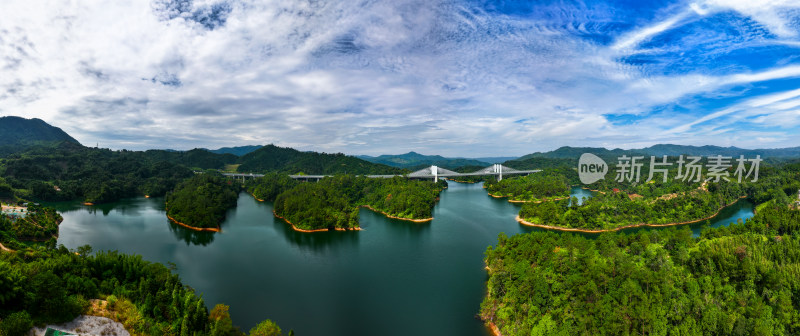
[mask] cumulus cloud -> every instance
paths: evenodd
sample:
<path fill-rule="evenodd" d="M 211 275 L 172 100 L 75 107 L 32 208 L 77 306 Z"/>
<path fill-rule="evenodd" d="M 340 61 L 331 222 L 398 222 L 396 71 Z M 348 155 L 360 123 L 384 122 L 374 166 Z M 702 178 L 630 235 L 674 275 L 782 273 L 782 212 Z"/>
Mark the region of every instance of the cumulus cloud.
<path fill-rule="evenodd" d="M 565 145 L 582 146 L 633 147 L 662 142 L 735 145 L 747 147 L 797 145 L 798 113 L 793 97 L 754 107 L 753 102 L 797 89 L 786 83 L 800 77 L 797 58 L 798 6 L 791 2 L 717 1 L 681 2 L 659 7 L 616 7 L 601 2 L 593 5 L 535 4 L 520 9 L 458 1 L 282 1 L 186 0 L 53 2 L 29 0 L 1 2 L 0 32 L 0 114 L 38 117 L 64 129 L 84 143 L 128 149 L 214 147 L 272 143 L 308 150 L 362 154 L 398 153 L 411 150 L 457 156 L 518 155 Z"/>

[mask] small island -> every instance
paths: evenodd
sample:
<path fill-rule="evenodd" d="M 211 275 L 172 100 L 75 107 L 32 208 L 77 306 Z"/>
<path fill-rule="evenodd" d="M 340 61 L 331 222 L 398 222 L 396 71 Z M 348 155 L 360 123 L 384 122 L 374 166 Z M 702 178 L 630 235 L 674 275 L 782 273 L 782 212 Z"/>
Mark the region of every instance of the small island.
<path fill-rule="evenodd" d="M 208 173 L 197 175 L 181 183 L 171 192 L 166 195 L 166 213 L 168 218 L 177 224 L 198 231 L 219 231 L 221 222 L 225 219 L 225 215 L 228 210 L 236 206 L 239 189 L 238 185 L 217 175 Z"/>
<path fill-rule="evenodd" d="M 510 202 L 540 202 L 544 201 L 565 199 L 569 198 L 570 190 L 570 180 L 558 171 L 548 170 L 547 171 L 526 176 L 509 178 L 498 181 L 492 178 L 484 184 L 490 196 L 497 197 L 507 197 Z"/>
<path fill-rule="evenodd" d="M 400 177 L 382 179 L 348 175 L 339 175 L 331 177 L 327 177 L 315 183 L 296 183 L 296 185 L 277 194 L 274 203 L 274 212 L 276 216 L 285 220 L 296 230 L 306 232 L 337 230 L 359 230 L 359 207 L 365 207 L 393 218 L 412 221 L 427 221 L 432 219 L 432 209 L 440 193 L 446 187 L 446 182 L 415 181 Z M 290 186 L 286 184 L 276 187 L 259 186 L 259 184 L 275 183 L 274 178 L 269 175 L 247 189 L 252 190 L 255 197 L 268 199 L 278 191 Z"/>

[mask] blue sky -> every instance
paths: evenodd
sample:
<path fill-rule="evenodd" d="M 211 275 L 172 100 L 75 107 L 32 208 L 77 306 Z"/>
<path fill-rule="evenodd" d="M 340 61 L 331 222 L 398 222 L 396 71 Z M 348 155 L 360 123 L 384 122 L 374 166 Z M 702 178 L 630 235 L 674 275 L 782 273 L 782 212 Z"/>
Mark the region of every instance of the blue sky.
<path fill-rule="evenodd" d="M 84 144 L 126 149 L 216 147 L 271 143 L 308 150 L 354 154 L 394 154 L 410 151 L 451 156 L 486 156 L 519 155 L 568 145 L 637 148 L 659 143 L 767 148 L 800 146 L 800 1 L 735 0 L 578 2 L 574 1 L 219 1 L 87 1 L 61 2 L 14 0 L 0 3 L 0 78 L 0 114 L 41 118 L 67 131 Z"/>

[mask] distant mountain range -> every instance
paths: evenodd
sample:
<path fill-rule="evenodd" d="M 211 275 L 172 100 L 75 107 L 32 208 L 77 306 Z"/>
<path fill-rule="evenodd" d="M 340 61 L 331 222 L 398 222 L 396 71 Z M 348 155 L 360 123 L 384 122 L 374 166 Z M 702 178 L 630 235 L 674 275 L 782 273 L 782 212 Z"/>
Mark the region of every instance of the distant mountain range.
<path fill-rule="evenodd" d="M 244 146 L 228 147 L 224 147 L 214 150 L 207 150 L 213 153 L 220 154 L 232 154 L 238 156 L 242 156 L 252 152 L 258 149 L 264 147 L 261 145 L 248 145 Z"/>
<path fill-rule="evenodd" d="M 447 158 L 437 155 L 424 155 L 412 151 L 405 154 L 395 155 L 383 155 L 375 157 L 363 155 L 357 156 L 358 158 L 375 163 L 385 164 L 390 166 L 414 170 L 433 165 L 439 166 L 450 169 L 466 166 L 488 166 L 492 164 L 489 162 L 463 158 Z"/>
<path fill-rule="evenodd" d="M 407 171 L 399 168 L 370 162 L 340 153 L 334 154 L 311 152 L 303 152 L 289 148 L 268 145 L 266 146 L 249 146 L 222 148 L 217 150 L 195 149 L 187 151 L 163 150 L 129 151 L 130 155 L 140 158 L 144 161 L 177 163 L 191 168 L 212 169 L 222 169 L 228 164 L 240 164 L 238 171 L 256 173 L 274 171 L 290 173 L 323 174 L 347 173 L 354 174 L 400 174 Z M 76 147 L 91 151 L 95 149 L 83 147 L 80 143 L 59 128 L 54 127 L 39 119 L 28 119 L 17 117 L 0 117 L 0 157 L 28 150 L 37 146 L 53 147 L 38 153 L 45 153 L 63 150 L 70 150 Z M 96 149 L 98 151 L 107 151 L 107 149 Z"/>
<path fill-rule="evenodd" d="M 584 153 L 592 153 L 611 161 L 622 155 L 675 156 L 682 154 L 703 156 L 720 155 L 736 157 L 744 154 L 748 159 L 760 154 L 762 158 L 800 158 L 800 147 L 773 149 L 745 149 L 734 147 L 704 146 L 691 146 L 660 144 L 649 147 L 629 150 L 588 147 L 562 147 L 553 151 L 532 153 L 519 158 L 485 158 L 481 159 L 459 158 L 448 158 L 437 155 L 425 155 L 414 152 L 399 155 L 363 156 L 354 157 L 339 153 L 335 154 L 312 152 L 305 152 L 273 145 L 228 147 L 215 150 L 195 149 L 187 151 L 151 150 L 136 153 L 146 160 L 172 162 L 195 168 L 210 169 L 220 169 L 229 164 L 239 164 L 238 172 L 257 172 L 276 171 L 290 173 L 325 174 L 345 173 L 358 174 L 396 174 L 418 169 L 426 166 L 435 165 L 450 169 L 485 167 L 493 163 L 503 162 L 510 167 L 524 169 L 571 164 Z M 79 142 L 59 128 L 52 126 L 41 120 L 7 116 L 0 119 L 0 157 L 13 153 L 25 151 L 35 146 L 44 146 L 59 150 L 59 148 L 82 147 Z"/>
<path fill-rule="evenodd" d="M 694 146 L 663 144 L 659 144 L 650 147 L 626 150 L 622 149 L 614 149 L 610 150 L 605 148 L 587 147 L 571 147 L 565 146 L 549 152 L 538 152 L 526 155 L 515 160 L 522 161 L 533 158 L 546 158 L 573 159 L 577 160 L 583 153 L 591 153 L 604 158 L 618 157 L 622 155 L 667 156 L 690 155 L 704 156 L 719 155 L 737 157 L 743 155 L 749 158 L 759 155 L 763 158 L 779 158 L 800 157 L 800 147 L 796 147 L 775 149 L 745 149 L 736 147 L 704 146 Z"/>

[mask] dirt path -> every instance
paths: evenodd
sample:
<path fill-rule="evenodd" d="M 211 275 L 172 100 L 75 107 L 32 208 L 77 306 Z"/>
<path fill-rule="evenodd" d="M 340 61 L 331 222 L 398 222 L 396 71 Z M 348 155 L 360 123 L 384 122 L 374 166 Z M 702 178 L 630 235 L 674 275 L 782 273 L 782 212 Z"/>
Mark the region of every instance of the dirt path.
<path fill-rule="evenodd" d="M 1 243 L 0 244 L 0 250 L 7 252 L 15 252 L 15 250 L 10 249 L 6 247 Z"/>

